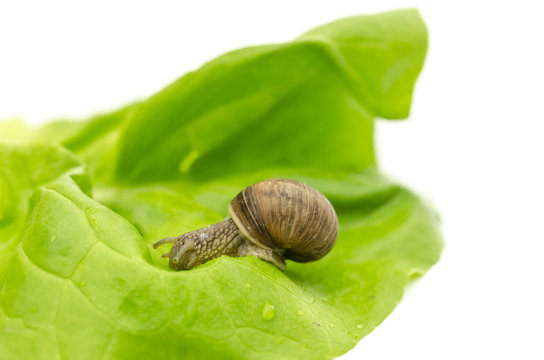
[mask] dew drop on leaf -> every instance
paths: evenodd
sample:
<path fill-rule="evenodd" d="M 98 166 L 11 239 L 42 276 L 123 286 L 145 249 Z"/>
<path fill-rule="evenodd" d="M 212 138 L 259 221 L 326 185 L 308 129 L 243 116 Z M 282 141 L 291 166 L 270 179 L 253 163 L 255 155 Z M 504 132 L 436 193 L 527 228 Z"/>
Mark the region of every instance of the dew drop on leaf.
<path fill-rule="evenodd" d="M 264 320 L 270 320 L 274 317 L 275 313 L 275 310 L 273 305 L 267 300 L 264 305 L 262 311 L 262 316 Z"/>

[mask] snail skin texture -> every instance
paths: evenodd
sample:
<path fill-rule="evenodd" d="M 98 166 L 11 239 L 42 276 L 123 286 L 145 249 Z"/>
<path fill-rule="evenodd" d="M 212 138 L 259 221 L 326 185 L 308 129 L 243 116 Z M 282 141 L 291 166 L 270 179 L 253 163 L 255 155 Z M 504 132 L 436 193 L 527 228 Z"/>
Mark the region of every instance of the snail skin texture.
<path fill-rule="evenodd" d="M 338 231 L 338 220 L 334 209 L 326 197 L 308 185 L 294 180 L 284 179 L 269 179 L 254 184 L 241 191 L 230 203 L 228 208 L 231 218 L 209 226 L 174 237 L 165 238 L 154 244 L 154 248 L 166 243 L 173 243 L 171 251 L 162 257 L 169 257 L 169 266 L 175 270 L 187 270 L 223 255 L 238 257 L 251 255 L 274 264 L 281 270 L 285 270 L 285 259 L 301 262 L 308 262 L 318 260 L 329 252 L 335 244 Z"/>

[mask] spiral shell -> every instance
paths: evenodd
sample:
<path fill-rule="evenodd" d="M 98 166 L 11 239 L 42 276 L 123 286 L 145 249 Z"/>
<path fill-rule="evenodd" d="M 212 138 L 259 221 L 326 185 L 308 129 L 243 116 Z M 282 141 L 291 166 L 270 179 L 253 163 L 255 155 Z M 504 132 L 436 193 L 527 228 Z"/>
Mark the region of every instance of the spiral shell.
<path fill-rule="evenodd" d="M 288 179 L 269 179 L 250 186 L 241 191 L 229 204 L 229 212 L 242 236 L 259 246 L 281 252 L 286 258 L 300 262 L 307 262 L 317 260 L 329 252 L 335 243 L 338 231 L 338 221 L 334 208 L 325 196 L 307 184 Z"/>

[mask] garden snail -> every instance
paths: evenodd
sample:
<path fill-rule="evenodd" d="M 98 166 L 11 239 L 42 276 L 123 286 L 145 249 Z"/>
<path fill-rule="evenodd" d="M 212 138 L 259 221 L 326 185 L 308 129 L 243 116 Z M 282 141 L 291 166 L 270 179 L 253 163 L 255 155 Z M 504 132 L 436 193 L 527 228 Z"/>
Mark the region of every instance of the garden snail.
<path fill-rule="evenodd" d="M 244 189 L 231 201 L 228 208 L 231 218 L 204 228 L 186 233 L 177 237 L 164 238 L 153 245 L 154 249 L 165 243 L 173 243 L 171 251 L 163 256 L 169 258 L 169 266 L 176 270 L 186 270 L 223 255 L 238 257 L 251 255 L 274 264 L 281 270 L 285 269 L 285 259 L 301 262 L 309 262 L 319 259 L 329 252 L 335 243 L 338 231 L 338 220 L 334 209 L 326 197 L 308 185 L 297 181 L 285 179 L 272 179 L 259 182 Z"/>

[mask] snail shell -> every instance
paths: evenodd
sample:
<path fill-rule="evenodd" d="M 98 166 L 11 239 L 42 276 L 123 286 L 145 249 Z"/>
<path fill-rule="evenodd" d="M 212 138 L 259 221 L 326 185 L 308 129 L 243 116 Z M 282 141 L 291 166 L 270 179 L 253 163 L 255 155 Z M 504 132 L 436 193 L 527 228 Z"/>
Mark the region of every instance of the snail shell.
<path fill-rule="evenodd" d="M 250 186 L 241 191 L 229 204 L 229 212 L 238 229 L 242 236 L 258 246 L 282 253 L 284 257 L 299 262 L 307 262 L 319 259 L 329 252 L 335 244 L 338 232 L 338 221 L 334 208 L 325 196 L 310 186 L 298 181 L 287 179 L 269 179 Z"/>

